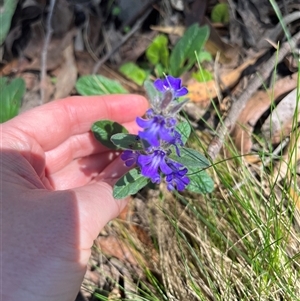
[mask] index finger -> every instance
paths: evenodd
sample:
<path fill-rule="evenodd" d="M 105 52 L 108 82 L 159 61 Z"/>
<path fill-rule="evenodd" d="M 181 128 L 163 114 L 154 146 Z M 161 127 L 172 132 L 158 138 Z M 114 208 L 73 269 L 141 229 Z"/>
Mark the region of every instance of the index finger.
<path fill-rule="evenodd" d="M 144 97 L 137 95 L 127 95 L 116 95 L 94 96 L 86 97 L 76 96 L 54 101 L 26 112 L 9 121 L 11 125 L 21 130 L 38 142 L 45 151 L 51 150 L 59 145 L 69 137 L 73 135 L 85 133 L 90 130 L 91 126 L 96 120 L 107 119 L 121 123 L 129 122 L 133 120 L 138 116 L 143 115 L 148 105 Z"/>

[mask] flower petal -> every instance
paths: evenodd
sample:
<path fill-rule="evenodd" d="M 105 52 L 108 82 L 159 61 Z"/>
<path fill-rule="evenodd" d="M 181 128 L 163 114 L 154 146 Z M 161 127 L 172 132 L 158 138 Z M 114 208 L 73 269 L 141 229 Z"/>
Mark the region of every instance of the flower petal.
<path fill-rule="evenodd" d="M 153 123 L 153 119 L 142 119 L 144 118 L 137 117 L 136 119 L 136 123 L 142 128 L 146 128 L 151 127 Z"/>
<path fill-rule="evenodd" d="M 163 92 L 165 91 L 165 87 L 164 80 L 158 79 L 156 80 L 155 80 L 153 84 L 158 91 Z"/>
<path fill-rule="evenodd" d="M 183 96 L 189 93 L 188 92 L 188 91 L 186 87 L 181 87 L 180 89 L 180 87 L 176 90 L 175 95 L 177 97 Z"/>
<path fill-rule="evenodd" d="M 167 83 L 168 81 L 168 86 L 175 91 L 179 89 L 180 89 L 181 85 L 181 79 L 179 78 L 175 78 L 169 75 L 166 78 Z"/>

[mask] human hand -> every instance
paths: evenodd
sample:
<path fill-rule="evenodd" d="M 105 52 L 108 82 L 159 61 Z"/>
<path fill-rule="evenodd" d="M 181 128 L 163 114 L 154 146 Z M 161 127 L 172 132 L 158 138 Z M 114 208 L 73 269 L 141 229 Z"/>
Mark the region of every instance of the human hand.
<path fill-rule="evenodd" d="M 144 114 L 148 103 L 143 97 L 131 95 L 88 97 L 73 97 L 52 102 L 24 113 L 1 125 L 0 130 L 2 134 L 1 165 L 2 186 L 1 190 L 2 218 L 2 294 L 3 300 L 57 301 L 74 300 L 81 284 L 94 240 L 106 223 L 117 216 L 126 204 L 126 200 L 115 200 L 112 195 L 112 186 L 126 170 L 117 153 L 107 149 L 95 140 L 90 130 L 92 123 L 100 119 L 109 119 L 121 123 L 132 133 L 136 133 L 135 117 Z"/>

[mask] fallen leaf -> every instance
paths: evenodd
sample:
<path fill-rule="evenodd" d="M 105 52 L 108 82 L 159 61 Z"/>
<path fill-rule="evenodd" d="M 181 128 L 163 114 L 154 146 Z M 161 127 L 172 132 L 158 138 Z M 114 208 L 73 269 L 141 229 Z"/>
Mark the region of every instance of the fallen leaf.
<path fill-rule="evenodd" d="M 186 27 L 184 26 L 150 26 L 150 29 L 164 33 L 168 34 L 172 34 L 176 35 L 181 36 L 183 35 L 186 29 Z"/>
<path fill-rule="evenodd" d="M 1 68 L 0 73 L 1 76 L 6 76 L 19 73 L 20 72 L 23 70 L 25 70 L 30 63 L 26 58 L 18 58 L 20 59 L 15 59 L 11 61 L 5 65 Z"/>
<path fill-rule="evenodd" d="M 298 74 L 296 73 L 291 76 L 288 76 L 284 78 L 279 80 L 275 83 L 274 88 L 266 91 L 258 91 L 250 98 L 245 107 L 243 111 L 240 115 L 234 128 L 231 134 L 237 148 L 243 155 L 249 153 L 252 147 L 252 135 L 253 129 L 255 125 L 259 119 L 269 108 L 271 104 L 271 98 L 276 99 L 295 88 L 297 86 L 297 82 Z"/>
<path fill-rule="evenodd" d="M 78 72 L 79 76 L 92 74 L 92 71 L 95 64 L 95 62 L 89 53 L 85 51 L 75 51 L 75 55 L 76 65 Z"/>
<path fill-rule="evenodd" d="M 250 152 L 252 145 L 252 135 L 253 129 L 257 121 L 270 106 L 271 102 L 270 96 L 267 92 L 263 91 L 257 91 L 249 100 L 246 105 L 245 108 L 239 117 L 235 126 L 231 134 L 234 142 L 237 148 L 241 154 L 246 154 Z"/>
<path fill-rule="evenodd" d="M 196 82 L 195 80 L 191 80 L 187 85 L 189 92 L 188 96 L 190 100 L 200 103 L 203 102 L 205 106 L 210 99 L 215 98 L 218 94 L 218 90 L 224 91 L 225 89 L 233 87 L 238 81 L 244 69 L 256 62 L 258 57 L 256 56 L 248 60 L 241 65 L 237 68 L 228 73 L 221 76 L 220 79 L 220 87 L 217 80 L 213 80 L 206 82 Z"/>
<path fill-rule="evenodd" d="M 33 108 L 42 104 L 40 92 L 39 87 L 40 89 L 40 82 L 36 81 L 33 86 L 31 90 L 27 90 L 23 98 L 22 107 L 21 105 L 20 112 L 23 112 Z M 49 102 L 54 92 L 54 86 L 49 76 L 46 76 L 46 80 L 44 84 L 45 90 L 45 102 Z"/>
<path fill-rule="evenodd" d="M 74 88 L 77 78 L 77 70 L 74 58 L 73 44 L 71 43 L 70 45 L 65 48 L 63 52 L 64 62 L 61 66 L 60 69 L 57 79 L 55 87 L 56 89 L 54 96 L 55 99 L 63 98 L 69 95 L 73 88 Z"/>
<path fill-rule="evenodd" d="M 44 33 L 39 22 L 32 27 L 32 36 L 30 41 L 24 51 L 23 55 L 31 60 L 31 62 L 24 70 L 40 70 L 41 66 L 41 55 L 44 44 Z M 69 30 L 63 38 L 51 38 L 47 51 L 47 57 L 46 70 L 54 70 L 62 64 L 63 60 L 63 56 L 62 54 L 65 48 L 73 42 L 73 38 L 75 35 L 76 30 Z"/>
<path fill-rule="evenodd" d="M 100 248 L 102 252 L 109 256 L 112 256 L 117 258 L 123 262 L 128 262 L 133 265 L 137 265 L 137 259 L 136 261 L 137 256 L 136 251 L 132 248 L 131 248 L 121 240 L 115 237 L 111 236 L 103 237 L 105 236 L 100 236 L 95 240 L 96 245 Z"/>
<path fill-rule="evenodd" d="M 26 90 L 29 91 L 36 89 L 37 91 L 39 88 L 39 86 L 38 75 L 30 72 L 25 72 L 20 76 L 22 77 L 24 81 L 26 86 Z"/>
<path fill-rule="evenodd" d="M 297 79 L 296 77 L 294 87 L 295 89 L 285 96 L 275 108 L 269 116 L 265 121 L 262 127 L 262 132 L 263 136 L 274 144 L 281 142 L 282 138 L 288 136 L 291 132 L 294 120 L 294 116 L 298 101 L 299 101 L 299 95 L 297 98 L 297 88 L 296 90 L 297 83 Z M 300 115 L 300 111 L 298 111 L 298 115 L 296 118 L 296 122 L 298 122 Z"/>

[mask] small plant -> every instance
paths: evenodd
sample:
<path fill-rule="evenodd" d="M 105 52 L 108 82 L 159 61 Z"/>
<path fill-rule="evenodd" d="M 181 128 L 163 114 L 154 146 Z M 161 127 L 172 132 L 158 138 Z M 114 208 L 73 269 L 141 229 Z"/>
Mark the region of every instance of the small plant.
<path fill-rule="evenodd" d="M 201 62 L 204 60 L 211 60 L 211 55 L 207 52 L 203 50 L 203 48 L 209 36 L 209 28 L 206 26 L 199 27 L 199 24 L 194 24 L 187 29 L 182 37 L 178 41 L 171 52 L 169 51 L 168 44 L 168 40 L 165 35 L 161 34 L 156 37 L 149 46 L 145 53 L 147 60 L 147 68 L 151 69 L 147 72 L 134 63 L 126 63 L 121 66 L 119 70 L 122 74 L 139 85 L 141 85 L 143 81 L 140 79 L 142 78 L 146 79 L 147 75 L 152 73 L 161 78 L 165 72 L 172 74 L 177 77 L 190 70 L 197 60 Z"/>
<path fill-rule="evenodd" d="M 213 190 L 213 182 L 204 169 L 210 167 L 210 162 L 201 154 L 197 151 L 184 146 L 191 132 L 191 127 L 187 121 L 179 121 L 179 113 L 188 100 L 179 101 L 179 97 L 185 96 L 188 92 L 186 88 L 181 86 L 181 80 L 167 75 L 165 79 L 158 79 L 153 83 L 149 81 L 145 81 L 145 88 L 148 94 L 151 107 L 146 113 L 146 119 L 137 117 L 136 122 L 143 130 L 136 135 L 128 134 L 127 130 L 120 124 L 107 120 L 102 120 L 94 123 L 91 130 L 98 141 L 107 147 L 114 149 L 120 149 L 124 151 L 121 157 L 127 167 L 135 167 L 129 171 L 115 184 L 113 192 L 115 198 L 119 199 L 136 193 L 150 182 L 158 184 L 164 179 L 167 185 L 168 190 L 182 191 L 186 189 L 198 193 L 207 193 Z"/>
<path fill-rule="evenodd" d="M 25 84 L 23 79 L 17 78 L 11 81 L 6 77 L 0 77 L 0 86 L 1 96 L 0 100 L 1 104 L 0 117 L 0 124 L 18 115 L 21 104 L 21 101 L 26 89 Z"/>

